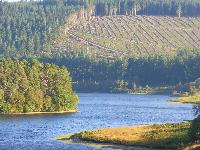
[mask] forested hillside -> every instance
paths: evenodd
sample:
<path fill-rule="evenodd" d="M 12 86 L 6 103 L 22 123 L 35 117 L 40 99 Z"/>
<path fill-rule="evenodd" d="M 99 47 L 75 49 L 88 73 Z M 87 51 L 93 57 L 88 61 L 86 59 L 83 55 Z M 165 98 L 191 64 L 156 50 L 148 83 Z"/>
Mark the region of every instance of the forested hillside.
<path fill-rule="evenodd" d="M 42 1 L 25 1 L 8 3 L 8 2 L 0 1 L 0 54 L 4 56 L 17 56 L 38 55 L 49 54 L 51 50 L 52 41 L 56 39 L 55 37 L 61 26 L 62 26 L 68 22 L 68 16 L 71 14 L 78 13 L 78 20 L 87 20 L 91 18 L 91 16 L 102 16 L 125 15 L 150 15 L 173 16 L 187 16 L 194 17 L 200 15 L 200 0 L 194 0 L 190 1 L 186 0 L 129 0 L 61 0 L 44 0 Z M 185 19 L 179 19 L 177 24 L 182 23 L 180 22 Z M 119 48 L 122 52 L 124 50 L 119 47 Z M 115 27 L 120 30 L 120 27 Z M 103 19 L 110 19 L 109 17 Z M 125 23 L 121 19 L 122 23 Z M 71 50 L 75 51 L 76 54 L 76 50 Z M 114 22 L 116 21 L 114 18 Z M 181 37 L 177 37 L 178 39 Z"/>
<path fill-rule="evenodd" d="M 59 0 L 43 0 L 45 1 L 35 2 L 34 1 L 28 2 L 25 1 L 8 3 L 9 2 L 0 2 L 0 54 L 4 56 L 23 56 L 34 55 L 49 52 L 49 42 L 54 36 L 58 30 L 60 26 L 66 22 L 66 17 L 71 13 L 75 11 L 79 7 L 77 3 L 68 1 L 64 2 Z"/>
<path fill-rule="evenodd" d="M 12 3 L 4 2 L 0 2 L 0 55 L 3 57 L 10 57 L 23 58 L 33 57 L 37 58 L 44 62 L 54 63 L 58 65 L 63 65 L 68 67 L 74 80 L 74 87 L 80 91 L 102 91 L 106 92 L 134 90 L 141 87 L 156 86 L 173 86 L 177 84 L 193 81 L 200 76 L 199 71 L 200 25 L 200 1 L 198 0 L 132 0 L 44 0 L 42 1 L 32 1 L 28 2 L 24 1 Z"/>
<path fill-rule="evenodd" d="M 60 68 L 57 66 L 49 64 L 42 64 L 35 60 L 28 62 L 24 60 L 17 60 L 5 59 L 0 61 L 0 113 L 17 113 L 40 112 L 52 112 L 57 111 L 57 112 L 61 111 L 76 110 L 78 98 L 76 94 L 72 91 L 72 80 L 66 68 Z"/>

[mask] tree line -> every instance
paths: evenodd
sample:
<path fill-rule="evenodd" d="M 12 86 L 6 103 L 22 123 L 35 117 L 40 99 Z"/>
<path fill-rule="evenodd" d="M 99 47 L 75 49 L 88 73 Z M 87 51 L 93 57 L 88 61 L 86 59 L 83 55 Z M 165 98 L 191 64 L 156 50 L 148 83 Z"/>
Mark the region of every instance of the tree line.
<path fill-rule="evenodd" d="M 108 15 L 138 15 L 136 14 L 145 15 L 160 15 L 177 16 L 175 15 L 181 16 L 179 15 L 188 16 L 199 16 L 200 12 L 199 7 L 200 1 L 196 0 L 189 1 L 187 0 L 89 0 L 84 2 L 86 6 L 90 6 L 94 8 L 94 14 L 97 15 L 103 16 Z"/>
<path fill-rule="evenodd" d="M 98 60 L 92 57 L 85 55 L 76 55 L 66 56 L 60 55 L 49 57 L 44 57 L 40 59 L 42 62 L 46 62 L 62 66 L 66 66 L 69 70 L 73 78 L 74 83 L 74 87 L 77 91 L 88 92 L 96 91 L 103 92 L 111 92 L 115 89 L 130 89 L 134 90 L 140 87 L 144 87 L 148 86 L 152 87 L 167 86 L 175 86 L 181 84 L 192 82 L 200 77 L 200 50 L 196 49 L 190 51 L 183 49 L 179 49 L 174 57 L 155 56 L 135 57 L 134 56 L 126 60 L 121 60 L 119 59 L 114 61 L 104 60 Z"/>
<path fill-rule="evenodd" d="M 39 112 L 48 112 L 61 111 L 76 110 L 78 98 L 72 89 L 72 80 L 69 73 L 67 69 L 63 67 L 61 68 L 55 65 L 49 64 L 44 64 L 40 63 L 36 60 L 33 59 L 28 61 L 24 60 L 8 59 L 2 59 L 0 62 L 0 113 L 16 113 Z"/>

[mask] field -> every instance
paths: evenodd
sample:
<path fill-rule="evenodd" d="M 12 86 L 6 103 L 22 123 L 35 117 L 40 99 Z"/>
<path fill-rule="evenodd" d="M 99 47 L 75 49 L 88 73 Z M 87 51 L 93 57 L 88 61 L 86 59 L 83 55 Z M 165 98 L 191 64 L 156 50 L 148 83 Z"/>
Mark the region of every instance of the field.
<path fill-rule="evenodd" d="M 141 56 L 157 54 L 167 56 L 172 56 L 176 54 L 177 49 L 183 48 L 188 49 L 195 49 L 200 48 L 200 18 L 171 17 L 151 16 L 104 16 L 102 17 L 94 17 L 89 21 L 80 21 L 71 27 L 65 26 L 61 34 L 60 42 L 57 42 L 56 47 L 54 47 L 53 52 L 61 51 L 62 52 L 83 52 L 87 54 L 95 55 L 96 57 L 105 58 L 128 57 L 132 55 L 137 57 Z"/>

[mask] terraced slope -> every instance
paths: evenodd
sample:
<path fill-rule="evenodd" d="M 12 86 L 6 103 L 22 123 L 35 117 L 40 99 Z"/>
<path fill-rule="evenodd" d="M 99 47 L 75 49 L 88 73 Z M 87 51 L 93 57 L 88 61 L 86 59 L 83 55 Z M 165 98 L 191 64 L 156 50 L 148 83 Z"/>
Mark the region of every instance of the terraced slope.
<path fill-rule="evenodd" d="M 72 51 L 82 51 L 86 53 L 90 53 L 95 55 L 98 57 L 114 58 L 124 56 L 126 57 L 132 55 L 140 56 L 145 55 L 152 55 L 156 54 L 165 55 L 174 55 L 177 49 L 182 48 L 193 49 L 200 48 L 200 18 L 188 18 L 166 17 L 144 16 L 105 16 L 103 17 L 94 17 L 89 21 L 81 21 L 76 25 L 70 28 L 65 27 L 65 32 L 62 33 L 62 39 L 54 50 L 55 51 L 67 52 Z"/>

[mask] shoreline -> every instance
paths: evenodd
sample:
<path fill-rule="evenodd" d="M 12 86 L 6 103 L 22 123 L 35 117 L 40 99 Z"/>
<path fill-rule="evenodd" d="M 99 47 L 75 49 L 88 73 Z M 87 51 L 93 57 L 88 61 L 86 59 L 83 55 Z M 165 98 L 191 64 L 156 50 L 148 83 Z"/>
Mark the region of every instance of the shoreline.
<path fill-rule="evenodd" d="M 200 93 L 196 93 L 198 94 L 191 95 L 187 97 L 179 97 L 175 99 L 169 100 L 169 102 L 176 103 L 189 104 L 200 105 Z"/>
<path fill-rule="evenodd" d="M 85 131 L 78 133 L 70 134 L 57 137 L 56 136 L 56 140 L 58 140 L 69 143 L 80 144 L 98 148 L 103 148 L 126 149 L 150 150 L 158 149 L 156 150 L 166 149 L 170 150 L 171 149 L 181 148 L 185 150 L 190 150 L 187 148 L 195 147 L 196 149 L 196 147 L 200 148 L 200 143 L 190 143 L 189 137 L 188 137 L 187 133 L 189 130 L 190 125 L 190 121 L 183 121 L 185 122 L 176 123 L 158 124 L 150 125 L 132 126 L 126 127 L 112 128 L 108 128 Z M 176 99 L 169 100 L 167 101 L 171 103 L 194 104 L 199 104 L 199 103 L 192 101 L 185 102 L 177 100 L 181 99 L 177 97 Z M 174 135 L 179 134 L 181 135 L 185 133 L 185 137 L 182 137 L 182 141 Z M 132 134 L 137 137 L 134 139 L 129 137 L 132 131 L 133 132 Z M 168 139 L 171 143 L 169 145 L 165 143 Z M 170 134 L 175 137 L 175 141 L 171 139 L 171 135 Z M 165 132 L 167 131 L 162 132 L 163 128 L 167 130 L 169 133 Z M 117 130 L 115 129 L 119 130 L 112 133 L 109 133 L 113 130 Z M 124 134 L 127 136 L 126 138 L 122 137 Z M 165 134 L 169 134 L 168 137 L 167 139 Z M 162 136 L 159 137 L 160 131 Z M 134 140 L 138 138 L 139 137 L 138 141 Z M 129 139 L 133 139 L 130 142 Z M 186 131 L 183 132 L 182 129 Z M 117 139 L 114 137 L 118 137 Z M 145 136 L 142 138 L 140 137 Z"/>
<path fill-rule="evenodd" d="M 79 144 L 88 146 L 96 148 L 106 148 L 119 149 L 134 150 L 132 149 L 143 150 L 161 150 L 163 149 L 158 149 L 150 148 L 141 146 L 133 145 L 129 145 L 117 144 L 106 142 L 108 143 L 104 142 L 98 142 L 86 140 L 76 137 L 77 138 L 70 138 L 70 136 L 74 136 L 74 134 L 68 134 L 64 136 L 61 136 L 54 139 L 57 140 L 68 143 L 75 144 Z M 63 138 L 65 139 L 62 139 Z"/>
<path fill-rule="evenodd" d="M 21 113 L 0 113 L 0 115 L 42 115 L 45 114 L 43 115 L 54 114 L 63 114 L 67 113 L 65 114 L 70 113 L 75 113 L 79 111 L 76 110 L 71 110 L 67 111 L 63 111 L 57 112 L 59 111 L 51 112 L 35 112 Z"/>
<path fill-rule="evenodd" d="M 78 94 L 83 94 L 81 93 L 86 94 L 92 94 L 90 93 L 95 94 L 123 94 L 138 95 L 166 95 L 174 97 L 174 96 L 169 93 L 171 92 L 166 91 L 162 92 L 164 91 L 151 90 L 153 91 L 146 91 L 142 92 L 144 91 L 140 92 L 128 92 L 130 91 L 124 92 L 108 92 L 110 91 L 106 92 L 89 92 L 81 91 L 77 91 Z"/>
<path fill-rule="evenodd" d="M 189 101 L 191 102 L 187 101 L 189 102 L 179 101 L 173 100 L 169 100 L 170 103 L 174 103 L 177 104 L 175 103 L 180 104 L 189 104 L 196 105 L 200 105 L 200 102 L 193 102 Z"/>

